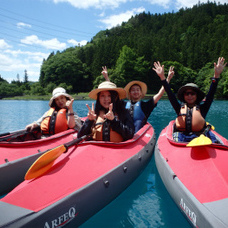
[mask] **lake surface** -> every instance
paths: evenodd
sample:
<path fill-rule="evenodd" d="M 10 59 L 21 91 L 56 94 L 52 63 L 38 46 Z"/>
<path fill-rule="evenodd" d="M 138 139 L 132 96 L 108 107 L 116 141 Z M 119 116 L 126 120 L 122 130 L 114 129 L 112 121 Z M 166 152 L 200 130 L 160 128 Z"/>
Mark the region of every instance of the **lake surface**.
<path fill-rule="evenodd" d="M 149 164 L 139 177 L 120 195 L 112 202 L 82 225 L 81 228 L 123 228 L 132 228 L 136 227 L 145 228 L 170 228 L 177 227 L 186 228 L 191 227 L 172 200 L 165 188 L 156 169 L 154 158 L 154 155 Z M 48 110 L 48 101 L 32 101 L 0 100 L 0 133 L 9 132 L 22 129 L 28 124 L 31 123 L 43 115 L 44 112 Z M 207 121 L 214 125 L 216 131 L 228 139 L 228 101 L 214 101 L 207 116 Z M 157 138 L 162 130 L 170 121 L 176 117 L 175 113 L 168 100 L 161 100 L 150 116 L 148 120 L 151 123 L 155 130 Z M 86 101 L 76 100 L 74 103 L 74 111 L 76 111 L 80 117 L 86 116 L 88 111 L 85 104 L 88 103 L 91 107 L 92 101 Z"/>

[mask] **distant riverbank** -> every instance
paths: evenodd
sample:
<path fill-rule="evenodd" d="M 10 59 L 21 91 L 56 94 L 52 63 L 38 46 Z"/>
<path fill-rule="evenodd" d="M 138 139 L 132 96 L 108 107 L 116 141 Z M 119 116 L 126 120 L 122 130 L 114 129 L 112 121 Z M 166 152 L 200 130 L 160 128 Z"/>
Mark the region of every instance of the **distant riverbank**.
<path fill-rule="evenodd" d="M 48 100 L 53 96 L 50 94 L 48 95 L 29 95 L 19 96 L 3 98 L 2 100 Z M 88 100 L 90 99 L 88 95 L 90 93 L 81 93 L 77 94 L 71 94 L 72 97 L 76 100 Z"/>
<path fill-rule="evenodd" d="M 48 100 L 50 99 L 52 95 L 51 94 L 49 95 L 40 95 L 42 96 L 35 95 L 31 95 L 19 96 L 4 98 L 1 100 Z M 77 94 L 71 94 L 72 97 L 76 100 L 91 100 L 88 95 L 90 93 L 79 93 Z M 152 94 L 148 94 L 143 98 L 145 99 L 149 99 L 154 95 Z M 165 95 L 164 93 L 163 99 L 167 99 L 166 93 Z"/>

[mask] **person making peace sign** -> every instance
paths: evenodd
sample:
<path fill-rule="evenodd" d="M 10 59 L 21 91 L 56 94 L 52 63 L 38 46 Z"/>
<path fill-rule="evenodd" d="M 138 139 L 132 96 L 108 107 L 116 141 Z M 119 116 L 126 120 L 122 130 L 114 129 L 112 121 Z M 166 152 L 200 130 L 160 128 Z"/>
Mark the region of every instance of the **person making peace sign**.
<path fill-rule="evenodd" d="M 87 118 L 82 127 L 78 133 L 78 138 L 84 135 L 92 134 L 92 138 L 95 140 L 102 141 L 121 142 L 132 138 L 134 134 L 134 125 L 133 120 L 130 115 L 126 108 L 124 102 L 120 99 L 124 99 L 126 97 L 126 93 L 123 88 L 119 88 L 113 83 L 109 81 L 105 81 L 100 84 L 97 89 L 92 90 L 89 94 L 89 97 L 96 100 L 95 110 L 94 107 L 94 103 L 92 103 L 92 108 L 90 108 L 88 104 L 86 105 L 89 111 L 88 112 Z"/>

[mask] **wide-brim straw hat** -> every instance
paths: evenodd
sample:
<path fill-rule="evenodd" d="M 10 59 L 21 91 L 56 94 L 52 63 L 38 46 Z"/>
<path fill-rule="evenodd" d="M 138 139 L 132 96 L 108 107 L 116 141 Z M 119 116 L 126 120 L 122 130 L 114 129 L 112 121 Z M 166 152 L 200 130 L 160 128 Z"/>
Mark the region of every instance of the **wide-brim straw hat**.
<path fill-rule="evenodd" d="M 70 100 L 73 99 L 71 95 L 67 94 L 65 89 L 61 87 L 57 87 L 59 88 L 54 89 L 52 93 L 52 97 L 49 102 L 49 106 L 52 107 L 54 99 L 55 99 L 60 96 L 63 95 Z"/>
<path fill-rule="evenodd" d="M 130 88 L 134 85 L 137 85 L 141 87 L 142 95 L 141 99 L 142 98 L 146 95 L 147 91 L 147 86 L 144 82 L 140 81 L 132 81 L 128 83 L 125 87 L 126 88 L 124 88 L 127 94 L 127 95 L 128 100 L 130 97 L 129 92 Z"/>
<path fill-rule="evenodd" d="M 117 87 L 115 84 L 109 81 L 105 81 L 100 84 L 99 84 L 98 88 L 93 90 L 89 93 L 89 97 L 96 100 L 97 98 L 97 94 L 102 91 L 116 91 L 118 94 L 120 99 L 122 99 L 126 98 L 126 91 L 122 88 Z"/>
<path fill-rule="evenodd" d="M 205 96 L 205 93 L 199 89 L 199 88 L 196 84 L 192 83 L 187 83 L 187 84 L 181 87 L 178 91 L 177 95 L 179 100 L 183 102 L 184 102 L 184 92 L 189 89 L 190 89 L 196 92 L 197 94 L 197 101 L 199 102 L 203 100 Z"/>

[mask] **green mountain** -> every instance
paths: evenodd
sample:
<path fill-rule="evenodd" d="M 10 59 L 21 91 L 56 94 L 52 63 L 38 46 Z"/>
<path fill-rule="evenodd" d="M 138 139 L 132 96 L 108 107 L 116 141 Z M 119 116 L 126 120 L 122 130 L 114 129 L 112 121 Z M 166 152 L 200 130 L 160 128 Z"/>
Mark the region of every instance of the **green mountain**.
<path fill-rule="evenodd" d="M 129 21 L 111 29 L 102 31 L 96 34 L 87 45 L 80 47 L 69 48 L 61 52 L 51 53 L 48 58 L 44 60 L 41 69 L 39 82 L 41 88 L 48 88 L 48 91 L 61 84 L 67 88 L 71 93 L 87 92 L 104 80 L 101 74 L 102 66 L 107 66 L 110 78 L 114 82 L 119 86 L 124 87 L 130 80 L 142 80 L 148 84 L 148 91 L 151 93 L 157 92 L 161 85 L 160 80 L 152 69 L 154 61 L 159 61 L 164 64 L 167 72 L 170 65 L 174 65 L 175 75 L 171 82 L 173 88 L 175 92 L 183 84 L 189 82 L 195 82 L 207 92 L 210 83 L 210 79 L 213 75 L 213 63 L 217 61 L 218 57 L 222 56 L 228 60 L 228 4 L 208 3 L 204 4 L 198 4 L 191 8 L 181 9 L 177 13 L 153 14 L 144 12 L 131 18 Z M 222 75 L 219 85 L 218 91 L 219 97 L 228 98 L 228 76 L 226 70 Z"/>

